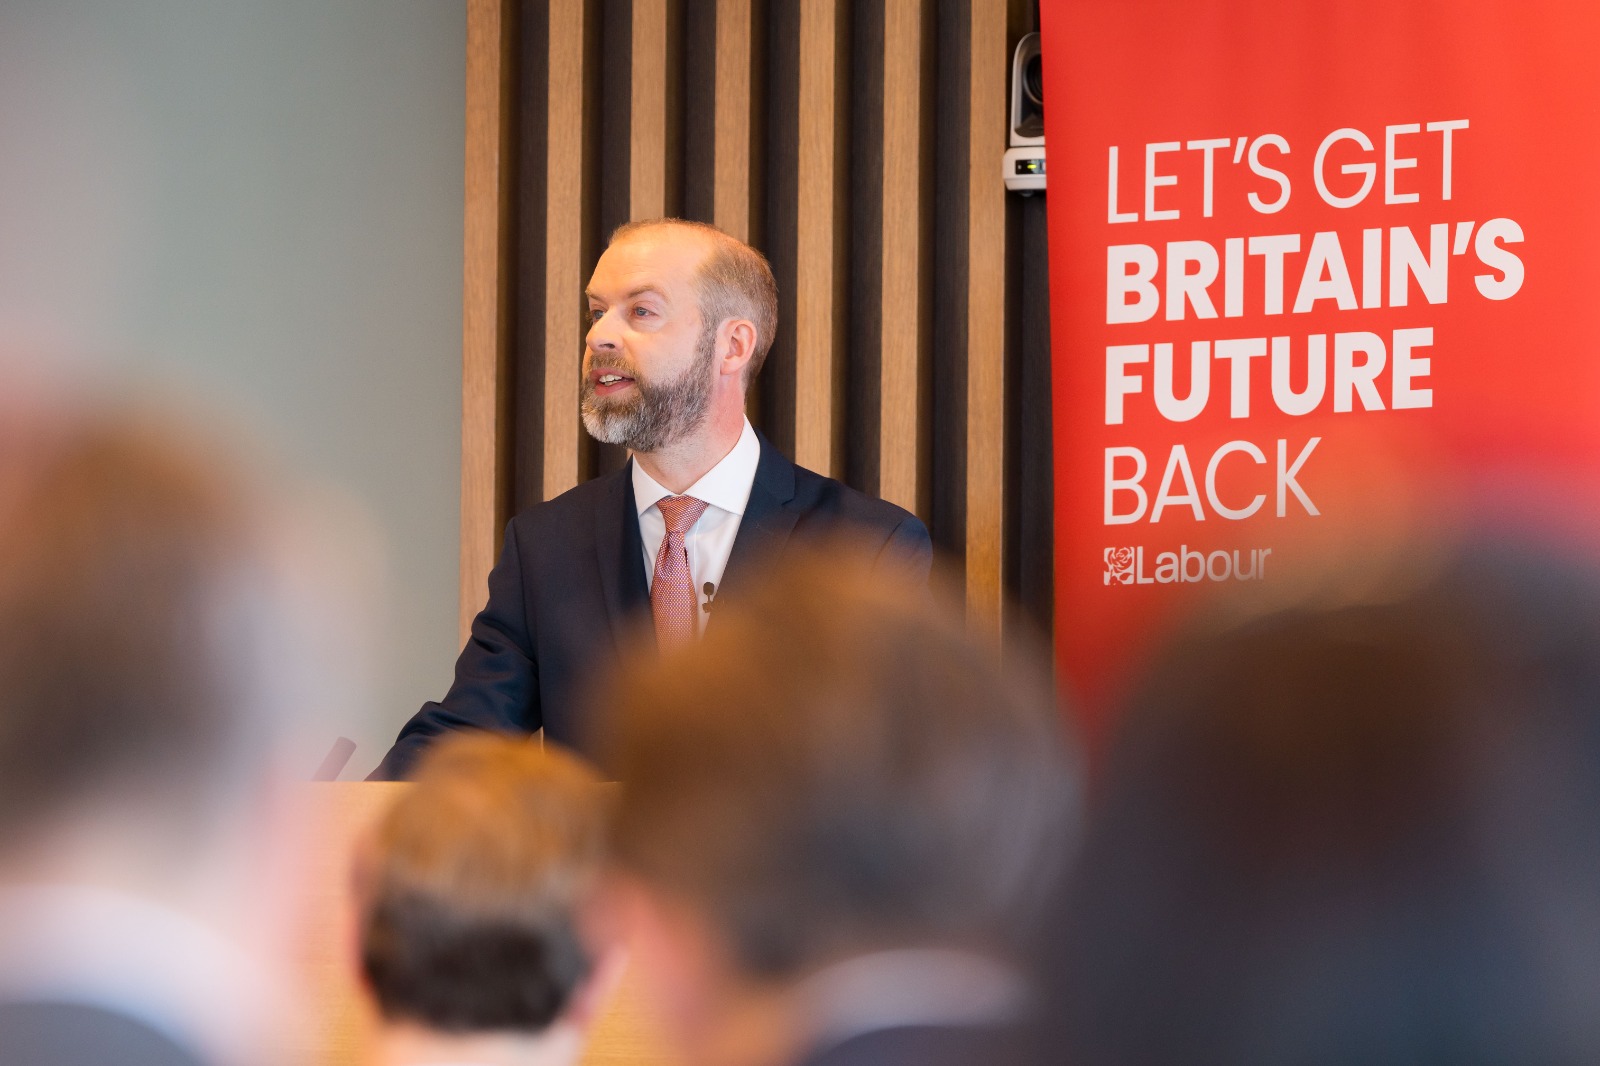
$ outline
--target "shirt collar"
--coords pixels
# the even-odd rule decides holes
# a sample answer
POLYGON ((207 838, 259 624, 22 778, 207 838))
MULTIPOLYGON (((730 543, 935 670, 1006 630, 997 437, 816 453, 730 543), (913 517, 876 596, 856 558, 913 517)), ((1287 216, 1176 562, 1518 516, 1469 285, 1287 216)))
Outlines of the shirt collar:
POLYGON ((830 1047, 871 1031, 907 1026, 1001 1026, 1019 1018, 1028 1005, 1029 989, 1019 974, 1010 966, 988 956, 952 949, 933 947, 882 950, 857 956, 827 966, 802 979, 795 992, 816 1046, 830 1047))
MULTIPOLYGON (((752 425, 746 417, 739 439, 729 453, 684 493, 733 514, 743 515, 749 499, 760 457, 760 444, 752 425)), ((651 477, 636 460, 631 464, 634 495, 638 514, 642 516, 661 499, 673 494, 651 477)))

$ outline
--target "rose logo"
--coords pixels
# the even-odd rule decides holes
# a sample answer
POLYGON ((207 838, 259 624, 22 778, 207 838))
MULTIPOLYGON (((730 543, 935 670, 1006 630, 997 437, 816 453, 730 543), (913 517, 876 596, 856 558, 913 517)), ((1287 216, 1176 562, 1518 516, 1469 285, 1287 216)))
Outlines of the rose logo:
POLYGON ((1130 547, 1105 548, 1104 555, 1105 567, 1104 584, 1109 585, 1114 583, 1127 584, 1134 583, 1134 549, 1130 547))

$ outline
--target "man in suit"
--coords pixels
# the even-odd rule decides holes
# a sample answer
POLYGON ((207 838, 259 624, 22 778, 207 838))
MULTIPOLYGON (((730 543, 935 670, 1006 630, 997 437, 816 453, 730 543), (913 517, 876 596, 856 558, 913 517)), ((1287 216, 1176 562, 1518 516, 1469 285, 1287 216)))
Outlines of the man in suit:
POLYGON ((615 232, 585 292, 590 315, 581 382, 583 421, 591 436, 629 448, 632 460, 618 473, 589 482, 516 516, 506 529, 502 553, 489 579, 489 597, 457 662, 455 680, 444 700, 428 703, 406 724, 373 778, 403 778, 432 739, 447 731, 474 728, 525 734, 542 728, 550 739, 584 750, 589 741, 575 708, 581 688, 617 666, 619 644, 642 619, 652 620, 661 645, 690 638, 706 625, 713 600, 736 599, 743 584, 792 540, 846 534, 888 567, 927 576, 932 549, 925 526, 910 513, 791 463, 752 428, 744 412, 746 391, 769 351, 777 323, 777 293, 769 265, 758 251, 706 224, 668 219, 626 224, 615 232))
POLYGON ((1078 779, 1052 693, 1037 663, 1008 661, 969 635, 961 611, 940 609, 921 588, 888 580, 846 551, 808 558, 798 551, 757 581, 700 640, 658 660, 636 656, 596 701, 603 764, 621 783, 614 838, 613 898, 644 999, 658 1006, 682 1061, 707 1066, 806 1066, 1003 1064, 1024 1061, 1021 1035, 1034 1002, 1027 957, 1075 824, 1078 779))

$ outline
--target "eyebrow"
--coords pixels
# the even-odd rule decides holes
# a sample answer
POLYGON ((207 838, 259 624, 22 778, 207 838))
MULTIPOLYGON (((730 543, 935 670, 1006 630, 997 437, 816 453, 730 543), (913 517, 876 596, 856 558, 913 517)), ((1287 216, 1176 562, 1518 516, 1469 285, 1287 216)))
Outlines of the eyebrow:
MULTIPOLYGON (((640 287, 629 291, 623 299, 633 299, 645 294, 649 294, 657 296, 664 300, 667 299, 666 294, 654 285, 640 287)), ((584 292, 585 298, 589 300, 600 299, 592 291, 586 288, 584 292)))

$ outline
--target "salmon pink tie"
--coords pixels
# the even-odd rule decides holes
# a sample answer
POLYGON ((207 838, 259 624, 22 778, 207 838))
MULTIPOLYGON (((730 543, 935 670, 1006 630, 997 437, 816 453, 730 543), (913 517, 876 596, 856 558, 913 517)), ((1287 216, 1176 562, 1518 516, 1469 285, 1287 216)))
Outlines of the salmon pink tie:
POLYGON ((696 633, 695 609, 697 604, 685 543, 685 536, 708 506, 707 502, 688 496, 667 496, 658 501, 657 506, 665 521, 666 531, 656 559, 651 590, 651 604, 659 647, 664 650, 687 643, 696 633))

